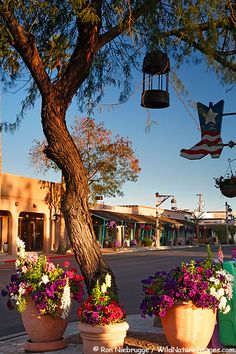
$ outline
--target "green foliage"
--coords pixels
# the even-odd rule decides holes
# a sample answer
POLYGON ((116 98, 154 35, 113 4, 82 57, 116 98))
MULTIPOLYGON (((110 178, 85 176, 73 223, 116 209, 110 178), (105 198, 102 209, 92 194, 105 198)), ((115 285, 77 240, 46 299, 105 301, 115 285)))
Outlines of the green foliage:
POLYGON ((235 243, 234 238, 234 236, 236 232, 236 226, 234 225, 228 225, 228 230, 230 234, 231 238, 230 243, 234 244, 235 243))
MULTIPOLYGON (((99 103, 104 94, 104 88, 111 85, 120 87, 121 91, 120 101, 124 101, 129 96, 132 89, 131 82, 133 68, 142 69, 140 60, 146 51, 160 49, 168 53, 177 68, 181 63, 191 61, 195 63, 206 61, 207 65, 213 69, 218 77, 225 83, 234 83, 236 70, 235 59, 235 5, 225 0, 203 0, 193 1, 189 0, 175 1, 171 0, 163 2, 151 0, 108 1, 98 2, 83 0, 53 0, 49 1, 21 0, 3 0, 0 5, 0 73, 3 81, 7 84, 17 83, 21 76, 27 77, 26 63, 22 59, 18 49, 17 38, 8 24, 7 13, 11 12, 22 27, 29 38, 34 39, 42 62, 52 82, 56 83, 79 54, 82 58, 89 43, 91 49, 94 44, 95 51, 88 75, 78 84, 77 94, 80 110, 91 112, 94 106, 99 103), (94 37, 87 36, 90 30, 94 31, 94 37), (107 38, 102 45, 105 34, 107 38)), ((38 88, 29 81, 29 97, 25 102, 34 103, 38 93, 38 88)), ((30 104, 23 104, 22 115, 26 109, 30 108, 30 104)), ((177 79, 177 86, 181 85, 177 79)), ((178 77, 174 76, 173 81, 178 77)))
POLYGON ((226 225, 224 224, 220 225, 221 224, 217 225, 213 225, 212 227, 212 230, 214 230, 217 236, 220 243, 221 244, 225 244, 227 241, 227 234, 226 225))
POLYGON ((149 247, 152 246, 153 240, 149 238, 144 238, 143 241, 143 243, 145 247, 149 247))
POLYGON ((22 297, 22 294, 19 294, 19 298, 17 310, 20 312, 18 313, 23 313, 26 307, 26 299, 23 295, 22 297))
POLYGON ((102 292, 101 289, 98 279, 94 288, 93 287, 91 294, 93 297, 93 302, 95 305, 99 305, 101 302, 101 295, 103 298, 104 304, 106 304, 109 300, 109 295, 105 293, 102 292))
POLYGON ((209 244, 205 247, 207 247, 207 257, 205 261, 205 264, 207 268, 210 268, 213 262, 213 258, 211 248, 209 244))

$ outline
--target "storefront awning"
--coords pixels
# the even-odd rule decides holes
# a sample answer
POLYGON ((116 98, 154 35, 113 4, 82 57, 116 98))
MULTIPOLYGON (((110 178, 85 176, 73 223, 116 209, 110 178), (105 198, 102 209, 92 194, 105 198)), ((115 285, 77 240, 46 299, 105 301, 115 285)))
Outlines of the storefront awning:
MULTIPOLYGON (((157 219, 153 216, 140 215, 124 213, 115 212, 104 210, 90 210, 91 214, 93 217, 108 221, 114 221, 117 223, 126 224, 130 222, 135 223, 140 223, 151 224, 155 225, 157 219)), ((159 217, 159 222, 163 224, 169 224, 173 225, 177 227, 183 226, 183 224, 167 217, 159 217)))

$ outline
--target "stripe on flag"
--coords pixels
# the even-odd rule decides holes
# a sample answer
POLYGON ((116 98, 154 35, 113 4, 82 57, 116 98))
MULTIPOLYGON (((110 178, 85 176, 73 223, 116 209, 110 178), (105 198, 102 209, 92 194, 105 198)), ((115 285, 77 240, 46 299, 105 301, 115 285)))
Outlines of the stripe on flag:
POLYGON ((192 148, 188 149, 182 149, 180 152, 180 156, 192 160, 196 159, 200 159, 208 154, 210 154, 212 158, 218 158, 221 154, 224 145, 220 146, 222 143, 223 145, 222 140, 220 135, 220 131, 212 131, 207 130, 209 131, 205 131, 200 142, 193 146, 192 148))

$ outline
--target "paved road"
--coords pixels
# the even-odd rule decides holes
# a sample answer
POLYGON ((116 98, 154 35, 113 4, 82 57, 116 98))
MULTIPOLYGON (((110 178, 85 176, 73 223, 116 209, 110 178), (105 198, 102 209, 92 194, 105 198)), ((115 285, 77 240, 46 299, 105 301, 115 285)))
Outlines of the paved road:
MULTIPOLYGON (((120 301, 124 304, 128 314, 135 314, 139 313, 139 308, 142 297, 142 291, 141 280, 153 274, 157 271, 168 270, 177 265, 183 260, 198 259, 206 257, 206 247, 193 247, 195 248, 179 249, 174 249, 162 251, 151 251, 128 253, 115 253, 111 255, 104 255, 105 259, 111 267, 116 277, 117 283, 120 290, 120 301)), ((9 311, 6 307, 6 298, 0 297, 0 311, 1 315, 0 328, 0 337, 24 331, 20 315, 15 311, 9 311)), ((9 282, 10 276, 14 268, 14 264, 9 264, 5 265, 0 265, 0 290, 9 282)), ((231 259, 231 247, 222 247, 226 259, 231 259)), ((77 304, 73 306, 71 319, 73 322, 77 320, 76 312, 77 304)), ((212 251, 217 259, 217 248, 213 246, 212 251)), ((63 259, 58 259, 54 261, 59 264, 63 262, 63 259)))

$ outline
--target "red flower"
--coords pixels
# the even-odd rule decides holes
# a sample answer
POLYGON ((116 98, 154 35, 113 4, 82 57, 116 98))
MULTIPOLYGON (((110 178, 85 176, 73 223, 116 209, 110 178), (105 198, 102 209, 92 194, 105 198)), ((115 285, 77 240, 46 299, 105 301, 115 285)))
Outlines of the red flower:
POLYGON ((197 270, 198 273, 202 273, 204 269, 203 267, 198 267, 197 270))
POLYGON ((70 264, 70 262, 66 261, 65 260, 63 264, 65 268, 68 268, 70 264))

